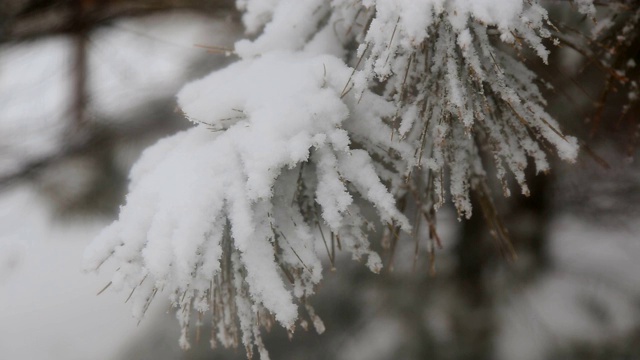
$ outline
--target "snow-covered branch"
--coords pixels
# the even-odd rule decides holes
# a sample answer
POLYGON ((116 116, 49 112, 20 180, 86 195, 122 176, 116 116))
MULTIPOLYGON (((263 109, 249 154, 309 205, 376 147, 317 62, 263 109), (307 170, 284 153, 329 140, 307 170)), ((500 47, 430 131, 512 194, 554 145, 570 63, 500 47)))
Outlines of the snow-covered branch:
MULTIPOLYGON (((154 296, 163 290, 170 293, 183 329, 182 346, 187 347, 191 310, 212 312, 212 345, 236 346, 241 341, 251 356, 255 345, 263 358, 268 357, 260 336, 260 327, 270 327, 274 319, 292 332, 299 318, 297 304, 303 304, 319 333, 324 327, 306 301, 321 279, 327 234, 376 273, 383 266, 379 256, 371 250, 368 238, 376 222, 410 233, 411 225, 395 202, 409 188, 429 192, 428 212, 436 211, 449 193, 461 217, 471 215, 470 191, 486 173, 480 154, 490 153, 507 196, 507 170, 516 178, 523 194, 528 194, 524 171, 531 159, 539 173, 549 170, 548 154, 552 152, 567 161, 575 160, 578 150, 577 140, 563 133, 558 123, 548 114, 535 76, 517 55, 529 49, 546 64, 554 38, 547 12, 537 1, 505 0, 333 0, 238 0, 248 32, 259 36, 236 43, 239 62, 185 86, 178 94, 178 105, 195 127, 159 142, 147 150, 132 171, 129 194, 117 220, 103 232, 86 251, 86 269, 96 270, 108 259, 118 264, 111 286, 131 290, 136 316, 142 317, 154 296), (364 218, 364 207, 376 208, 377 219, 364 218)), ((592 14, 593 3, 579 0, 578 11, 592 14)))

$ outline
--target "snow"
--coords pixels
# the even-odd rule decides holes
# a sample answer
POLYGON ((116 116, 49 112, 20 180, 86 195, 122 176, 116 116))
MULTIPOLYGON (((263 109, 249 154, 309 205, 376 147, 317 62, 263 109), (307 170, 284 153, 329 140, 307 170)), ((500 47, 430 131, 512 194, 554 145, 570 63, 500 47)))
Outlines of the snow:
MULTIPOLYGON (((267 22, 261 35, 255 40, 242 40, 236 43, 235 50, 241 57, 246 58, 278 50, 300 50, 315 33, 318 24, 329 10, 328 2, 319 0, 281 0, 273 4, 269 12, 269 22, 267 22)), ((251 31, 256 27, 254 22, 256 17, 252 12, 247 12, 243 18, 248 30, 251 31)), ((254 11, 255 6, 250 6, 249 10, 254 11)), ((257 1, 250 1, 251 5, 257 1)), ((261 5, 260 10, 264 11, 261 5)))
MULTIPOLYGON (((119 266, 112 279, 114 289, 145 287, 134 292, 134 313, 141 318, 156 291, 165 287, 188 295, 179 305, 188 314, 191 298, 197 299, 212 291, 211 284, 221 273, 220 259, 227 255, 221 247, 228 220, 234 250, 239 252, 238 267, 243 275, 235 290, 241 294, 246 283, 251 299, 239 295, 238 301, 265 308, 285 327, 291 327, 297 318, 297 308, 279 270, 278 262, 301 269, 293 294, 299 297, 310 295, 321 276, 320 260, 315 253, 314 239, 300 210, 284 205, 297 201, 296 182, 303 163, 318 163, 307 171, 316 171, 317 190, 314 196, 322 207, 322 226, 328 226, 332 232, 345 238, 345 249, 354 251, 356 257, 367 255, 372 269, 379 271, 380 259, 369 250, 360 226, 351 227, 361 222, 358 207, 352 201, 352 192, 368 200, 376 207, 382 221, 398 223, 405 230, 410 231, 408 220, 395 208, 395 200, 378 176, 369 152, 351 148, 350 131, 368 147, 388 143, 386 136, 370 136, 361 123, 370 122, 386 132, 380 116, 386 107, 370 103, 385 101, 371 93, 363 94, 361 106, 352 97, 342 100, 341 92, 352 70, 336 57, 273 52, 260 57, 243 60, 189 84, 178 93, 178 103, 187 118, 195 123, 195 127, 161 141, 146 151, 132 170, 127 203, 121 209, 119 219, 104 230, 85 252, 85 269, 96 270, 110 257, 119 266), (275 252, 273 241, 286 241, 282 256, 275 252)), ((256 322, 250 318, 240 317, 247 346, 259 345, 260 338, 248 335, 253 331, 242 324, 256 322)), ((180 315, 182 326, 188 326, 188 316, 180 315)), ((412 153, 407 147, 396 146, 401 151, 412 153)), ((186 340, 181 339, 182 346, 188 347, 186 340)))
POLYGON ((474 18, 487 25, 494 24, 503 29, 508 29, 521 15, 524 9, 524 1, 518 0, 458 0, 453 2, 452 9, 461 14, 469 14, 474 18))
MULTIPOLYGON (((117 220, 104 228, 104 223, 74 224, 70 229, 54 226, 43 203, 27 190, 19 189, 0 198, 0 270, 0 358, 112 359, 133 330, 133 324, 144 316, 155 297, 170 298, 181 328, 180 347, 189 349, 191 312, 212 312, 213 341, 230 347, 242 342, 250 355, 256 345, 262 359, 269 358, 261 338, 261 328, 275 319, 292 333, 301 309, 306 310, 318 334, 326 327, 306 301, 322 280, 323 236, 339 237, 342 247, 376 273, 382 269, 381 257, 371 249, 369 235, 375 227, 365 215, 375 215, 375 224, 397 226, 407 234, 413 226, 395 204, 418 175, 429 181, 429 207, 441 207, 447 190, 460 216, 471 217, 470 189, 487 175, 480 159, 485 151, 494 159, 499 180, 506 185, 509 172, 528 196, 524 173, 530 157, 538 172, 549 170, 549 153, 569 162, 576 161, 578 140, 559 132, 559 124, 547 113, 535 74, 488 37, 488 29, 496 27, 505 46, 520 52, 527 45, 546 64, 550 53, 543 43, 552 36, 547 11, 536 1, 508 0, 332 0, 238 0, 247 33, 256 37, 235 42, 236 63, 186 85, 177 95, 178 106, 193 127, 150 146, 131 171, 128 195, 117 220), (96 238, 84 252, 85 269, 100 271, 98 279, 80 275, 80 253, 90 237, 96 238), (131 291, 134 320, 128 317, 122 299, 110 290, 131 291), (110 289, 98 298, 93 293, 110 280, 110 289), (356 56, 349 52, 360 42, 356 56)), ((557 223, 553 252, 558 268, 509 301, 497 347, 500 358, 540 358, 548 352, 551 339, 602 341, 631 331, 639 314, 625 293, 638 288, 638 267, 630 254, 637 250, 627 234, 603 232, 572 220, 557 223), (589 315, 587 298, 606 310, 604 325, 589 315), (524 327, 516 321, 528 309, 537 315, 536 321, 524 327)), ((192 73, 191 63, 208 55, 194 44, 229 47, 236 31, 226 22, 185 14, 118 22, 93 34, 89 45, 91 120, 118 122, 153 99, 170 97, 192 73)), ((50 154, 61 146, 71 104, 69 69, 71 41, 55 37, 29 44, 3 47, 0 57, 0 128, 7 136, 2 145, 10 150, 0 163, 2 172, 17 168, 23 161, 50 154), (34 99, 33 88, 42 90, 34 99)), ((405 335, 398 320, 376 320, 348 344, 345 358, 388 358, 405 335)), ((577 11, 594 17, 593 0, 576 0, 577 11)), ((83 188, 84 173, 67 173, 70 188, 83 188)), ((447 332, 447 319, 434 319, 431 326, 447 332)))
MULTIPOLYGON (((479 159, 480 150, 473 137, 486 136, 501 181, 506 185, 507 170, 513 175, 525 195, 529 193, 524 174, 529 158, 533 159, 538 172, 548 169, 547 155, 540 143, 549 143, 560 158, 571 163, 576 159, 579 147, 575 138, 561 133, 558 124, 544 109, 546 103, 536 84, 536 76, 520 62, 490 41, 487 28, 495 26, 500 31, 502 39, 518 51, 527 44, 545 63, 550 55, 542 40, 550 37, 547 11, 536 2, 510 1, 393 1, 381 0, 364 2, 364 6, 375 7, 375 13, 357 54, 362 65, 351 81, 356 92, 361 92, 380 81, 385 92, 396 108, 396 119, 402 119, 397 130, 401 139, 421 149, 414 157, 417 167, 428 167, 429 173, 425 177, 434 176, 434 191, 442 204, 442 172, 450 173, 448 191, 461 216, 471 216, 469 178, 486 176, 479 159), (524 40, 515 43, 514 35, 524 40)), ((511 193, 505 186, 504 194, 511 193)))
MULTIPOLYGON (((411 233, 411 225, 395 201, 417 179, 427 179, 432 209, 442 206, 446 189, 461 218, 472 216, 470 191, 487 176, 481 157, 485 151, 494 157, 499 179, 504 185, 509 170, 526 196, 529 192, 524 175, 530 157, 539 171, 548 170, 548 152, 572 163, 578 155, 577 140, 560 132, 558 124, 545 110, 546 102, 536 84, 536 76, 518 59, 489 38, 489 29, 497 28, 503 41, 518 52, 526 45, 546 64, 550 53, 543 42, 552 36, 547 11, 535 1, 509 0, 374 0, 366 1, 344 0, 239 0, 246 31, 257 36, 235 42, 234 52, 241 60, 185 86, 177 95, 179 109, 194 127, 159 142, 147 150, 132 171, 128 196, 117 220, 103 230, 85 253, 85 269, 98 270, 106 261, 117 267, 112 276, 113 289, 133 290, 133 313, 141 319, 155 295, 168 291, 183 330, 179 345, 189 349, 188 332, 192 308, 213 312, 214 337, 227 346, 239 340, 230 334, 239 332, 250 356, 255 345, 265 357, 259 326, 269 323, 268 313, 291 332, 298 321, 298 304, 313 293, 322 276, 321 255, 323 249, 314 228, 339 238, 357 260, 366 257, 369 268, 377 273, 383 264, 371 249, 367 237, 371 227, 360 211, 367 207, 375 208, 376 222, 411 233), (346 51, 360 42, 356 55, 346 51), (226 313, 233 311, 239 316, 231 321, 226 313), (224 314, 212 310, 218 305, 224 314)), ((182 55, 156 61, 157 71, 180 72, 167 64, 181 63, 182 55)), ((141 74, 143 88, 157 86, 141 74)), ((115 99, 126 110, 126 101, 115 99)))

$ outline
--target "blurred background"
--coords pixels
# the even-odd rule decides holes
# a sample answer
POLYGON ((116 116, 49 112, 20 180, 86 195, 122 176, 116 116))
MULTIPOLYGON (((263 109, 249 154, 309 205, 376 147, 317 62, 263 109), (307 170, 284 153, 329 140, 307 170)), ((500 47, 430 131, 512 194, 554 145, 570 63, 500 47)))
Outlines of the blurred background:
MULTIPOLYGON (((640 51, 637 1, 623 1, 619 7, 599 5, 597 19, 577 15, 570 1, 544 1, 563 36, 547 67, 533 58, 523 60, 539 74, 549 100, 549 108, 569 134, 580 136, 585 142, 580 160, 572 166, 556 160, 551 173, 529 178, 532 196, 501 197, 498 184, 491 184, 495 205, 519 255, 515 262, 501 256, 491 231, 479 210, 471 220, 458 222, 453 209, 446 207, 438 213, 438 231, 443 247, 435 252, 435 269, 430 265, 427 240, 417 246, 411 238, 401 240, 392 254, 376 245, 389 269, 377 276, 343 254, 311 300, 328 329, 323 335, 299 330, 291 341, 282 329, 275 328, 265 338, 273 359, 640 359, 640 167, 636 159, 638 135, 638 90, 640 51)), ((206 340, 185 353, 178 348, 179 327, 168 303, 157 299, 140 325, 131 317, 125 294, 107 291, 95 296, 109 280, 109 274, 82 274, 80 267, 83 249, 102 227, 114 220, 126 192, 128 170, 144 149, 158 139, 191 126, 175 109, 174 95, 183 84, 234 61, 233 57, 210 49, 231 49, 244 32, 233 0, 2 0, 0 7, 0 359, 245 359, 244 350, 210 350, 206 340)))

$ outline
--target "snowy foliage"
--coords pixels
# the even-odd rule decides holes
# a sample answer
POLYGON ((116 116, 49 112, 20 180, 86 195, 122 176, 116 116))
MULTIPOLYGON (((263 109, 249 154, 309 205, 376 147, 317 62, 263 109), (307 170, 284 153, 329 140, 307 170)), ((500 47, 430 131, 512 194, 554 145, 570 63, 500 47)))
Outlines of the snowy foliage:
MULTIPOLYGON (((284 284, 283 273, 291 282, 293 296, 302 300, 311 293, 321 277, 321 265, 315 251, 313 225, 306 220, 317 216, 356 258, 366 257, 370 268, 376 272, 382 267, 378 255, 370 251, 364 230, 366 222, 353 195, 358 195, 374 204, 385 222, 395 221, 408 231, 408 221, 395 207, 393 197, 381 181, 370 155, 381 152, 375 147, 411 154, 411 148, 376 134, 388 134, 390 130, 381 120, 392 113, 392 107, 377 95, 366 93, 360 105, 352 100, 340 100, 340 91, 351 70, 338 59, 330 56, 308 57, 302 54, 272 53, 255 60, 240 62, 185 87, 178 95, 179 103, 190 118, 205 126, 199 126, 164 140, 147 150, 132 171, 130 193, 117 221, 104 231, 87 254, 87 267, 96 268, 110 256, 125 264, 117 270, 112 285, 141 288, 135 294, 137 316, 142 316, 156 290, 168 286, 176 293, 175 301, 184 309, 194 300, 194 307, 201 311, 225 302, 229 295, 234 293, 245 345, 249 346, 259 335, 257 314, 270 312, 283 326, 292 327, 298 315, 291 294, 284 284), (367 150, 352 148, 352 140, 367 150), (270 90, 278 82, 280 91, 270 90)), ((220 318, 220 341, 227 345, 231 342, 225 318, 220 318)), ((187 311, 183 323, 186 329, 189 316, 187 311)), ((407 167, 399 161, 397 172, 407 167)))
MULTIPOLYGON (((517 56, 529 49, 546 64, 553 27, 544 8, 535 1, 507 0, 333 0, 238 0, 247 32, 260 36, 235 44, 240 61, 186 86, 178 93, 178 105, 195 127, 159 142, 147 150, 132 171, 129 193, 118 220, 104 230, 85 253, 86 268, 94 271, 109 259, 118 265, 111 283, 113 287, 131 289, 135 315, 141 318, 157 293, 168 289, 182 327, 181 345, 187 349, 192 308, 200 315, 210 311, 213 331, 211 345, 237 346, 241 341, 250 357, 256 345, 262 358, 268 358, 260 336, 261 327, 269 328, 276 321, 292 332, 297 323, 306 327, 305 317, 298 317, 297 304, 303 304, 318 333, 324 326, 306 300, 322 277, 322 257, 329 241, 365 261, 374 273, 383 267, 379 256, 370 249, 369 234, 377 224, 387 225, 387 237, 398 231, 411 232, 411 225, 395 201, 410 194, 427 194, 427 199, 413 199, 421 212, 434 213, 449 193, 460 216, 471 216, 470 193, 485 176, 482 153, 494 158, 496 173, 508 195, 507 170, 514 176, 524 194, 528 194, 524 171, 531 158, 537 171, 548 171, 547 150, 570 162, 577 157, 577 140, 564 135, 555 121, 545 110, 545 100, 536 84, 536 77, 517 56), (377 219, 366 219, 369 207, 376 208, 377 219)), ((579 1, 580 11, 591 13, 590 1, 579 1)))

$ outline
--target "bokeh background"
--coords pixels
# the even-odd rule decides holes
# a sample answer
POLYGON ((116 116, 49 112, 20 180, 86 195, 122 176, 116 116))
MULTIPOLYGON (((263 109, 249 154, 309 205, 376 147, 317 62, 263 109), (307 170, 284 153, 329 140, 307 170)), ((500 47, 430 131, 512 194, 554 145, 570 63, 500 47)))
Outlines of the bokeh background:
MULTIPOLYGON (((444 247, 436 252, 434 275, 424 238, 417 247, 412 238, 402 239, 393 255, 377 247, 388 266, 379 276, 342 254, 311 301, 328 329, 323 335, 299 330, 291 341, 282 329, 274 329, 265 338, 273 359, 608 359, 640 359, 640 167, 637 160, 638 106, 627 96, 631 82, 640 80, 635 63, 640 62, 638 34, 618 53, 607 53, 606 39, 612 39, 640 5, 631 0, 616 17, 606 5, 599 6, 598 19, 617 22, 598 43, 587 40, 599 23, 576 13, 570 1, 545 1, 567 44, 554 49, 548 67, 533 59, 523 59, 540 74, 542 84, 554 85, 546 90, 550 109, 567 132, 584 139, 583 154, 575 165, 556 161, 550 174, 529 178, 533 196, 503 198, 494 183, 495 204, 517 250, 518 260, 503 258, 480 211, 470 221, 458 221, 452 208, 446 207, 438 213, 438 232, 444 247), (601 62, 624 69, 628 82, 623 84, 597 64, 601 62)), ((243 359, 245 350, 209 349, 206 339, 186 353, 178 348, 179 329, 168 303, 157 299, 140 325, 131 317, 125 294, 107 291, 95 296, 108 281, 108 274, 83 274, 80 269, 83 250, 100 229, 115 218, 126 193, 128 171, 143 149, 158 139, 191 126, 176 110, 174 95, 183 84, 234 61, 234 56, 225 53, 244 32, 233 1, 207 0, 2 0, 0 7, 0 359, 68 360, 191 359, 243 359)))

